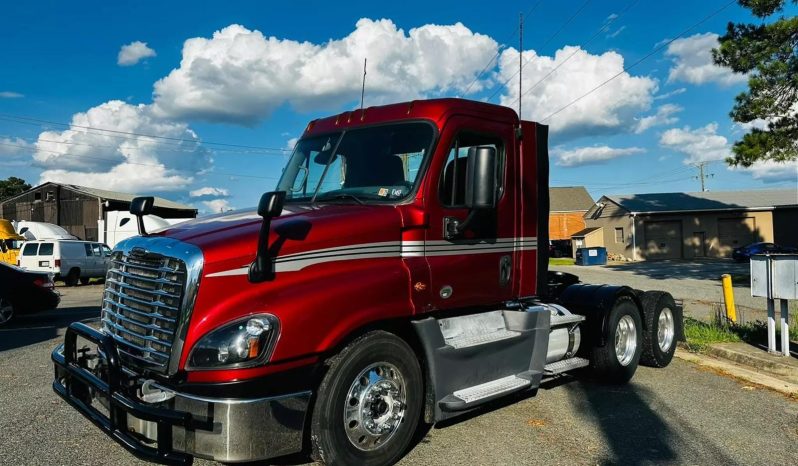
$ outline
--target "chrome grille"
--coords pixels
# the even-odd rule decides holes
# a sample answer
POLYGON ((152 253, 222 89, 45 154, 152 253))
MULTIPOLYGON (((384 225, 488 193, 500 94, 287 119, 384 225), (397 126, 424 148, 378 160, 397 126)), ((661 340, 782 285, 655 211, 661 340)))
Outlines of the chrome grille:
POLYGON ((186 286, 187 275, 186 264, 182 260, 146 251, 141 248, 134 248, 129 251, 114 251, 111 256, 102 305, 102 328, 117 341, 120 355, 134 365, 165 373, 168 368, 173 344, 181 319, 181 307, 186 286))

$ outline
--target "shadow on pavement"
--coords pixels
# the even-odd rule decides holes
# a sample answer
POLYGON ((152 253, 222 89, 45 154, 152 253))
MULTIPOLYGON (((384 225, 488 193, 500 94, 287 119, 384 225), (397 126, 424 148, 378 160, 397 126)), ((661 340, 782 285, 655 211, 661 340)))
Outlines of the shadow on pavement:
POLYGON ((600 460, 599 464, 614 464, 633 465, 670 463, 709 457, 715 459, 719 465, 735 463, 711 438, 707 438, 681 419, 679 414, 658 401, 656 395, 645 388, 632 382, 625 385, 606 385, 593 382, 578 381, 564 386, 573 401, 577 411, 591 417, 601 430, 612 456, 600 460), (701 451, 695 451, 695 444, 701 445, 701 451))
POLYGON ((613 265, 603 267, 608 270, 622 271, 651 278, 687 279, 706 280, 719 280, 722 274, 743 275, 749 275, 749 265, 745 263, 736 263, 730 260, 718 259, 713 259, 689 261, 683 260, 653 260, 630 263, 613 264, 613 265))
POLYGON ((55 338, 72 322, 99 319, 100 310, 98 306, 61 307, 41 312, 19 315, 6 326, 0 328, 0 352, 28 346, 55 338))

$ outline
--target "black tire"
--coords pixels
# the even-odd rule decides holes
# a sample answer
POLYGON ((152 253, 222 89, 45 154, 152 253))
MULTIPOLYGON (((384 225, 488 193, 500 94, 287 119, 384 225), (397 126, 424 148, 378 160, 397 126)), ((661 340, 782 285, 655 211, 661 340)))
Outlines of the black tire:
MULTIPOLYGON (((643 336, 643 346, 640 364, 651 367, 659 368, 666 367, 671 361, 674 355, 678 340, 682 334, 683 317, 681 308, 677 308, 674 299, 669 293, 660 291, 649 291, 642 294, 641 299, 646 330, 643 336), (662 338, 666 349, 661 348, 659 343, 660 315, 666 310, 670 311, 672 327, 668 346, 668 338, 662 338)), ((668 324, 666 316, 664 324, 668 324)), ((666 330, 663 337, 668 333, 666 330)))
POLYGON ((65 285, 70 287, 77 286, 80 276, 80 270, 77 268, 72 268, 64 279, 65 285))
MULTIPOLYGON (((380 466, 394 464, 403 456, 414 437, 423 408, 423 380, 419 362, 414 352, 403 340, 392 334, 382 331, 373 331, 358 338, 348 345, 339 353, 326 362, 327 371, 318 389, 311 420, 311 439, 312 455, 315 460, 327 465, 351 465, 380 466), (397 406, 404 406, 404 411, 391 435, 382 443, 376 439, 370 447, 371 439, 363 440, 366 436, 360 437, 360 442, 373 449, 367 451, 357 447, 349 437, 360 436, 358 429, 362 430, 366 426, 358 426, 358 421, 345 421, 345 410, 348 400, 352 400, 349 406, 361 406, 357 398, 350 397, 351 389, 357 387, 356 381, 365 379, 360 375, 374 364, 387 364, 397 369, 404 381, 405 403, 397 406)), ((361 400, 366 399, 370 388, 364 388, 361 400)), ((374 383, 363 383, 362 387, 373 387, 374 383)))
POLYGON ((12 321, 14 317, 16 311, 14 305, 6 298, 0 297, 0 328, 12 321))
POLYGON ((605 345, 592 347, 590 365, 593 375, 607 383, 622 384, 628 382, 634 374, 637 368, 642 350, 642 322, 637 304, 630 296, 620 296, 614 304, 608 317, 608 337, 605 345), (616 351, 616 337, 619 331, 619 323, 623 318, 625 323, 630 321, 624 318, 628 317, 634 325, 634 349, 629 351, 629 359, 621 362, 616 351))
POLYGON ((90 281, 90 278, 88 277, 81 277, 80 280, 80 284, 83 285, 88 285, 90 281))

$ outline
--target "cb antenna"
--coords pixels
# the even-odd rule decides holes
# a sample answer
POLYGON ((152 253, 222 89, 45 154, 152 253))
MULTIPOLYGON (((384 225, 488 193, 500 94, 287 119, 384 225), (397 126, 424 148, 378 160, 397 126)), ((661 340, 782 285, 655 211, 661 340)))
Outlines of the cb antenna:
POLYGON ((364 58, 363 76, 362 80, 361 99, 360 109, 363 110, 364 104, 365 85, 367 70, 367 58, 364 58))
POLYGON ((523 100, 522 84, 523 54, 523 13, 519 13, 519 89, 518 110, 519 122, 522 118, 522 98, 523 100))

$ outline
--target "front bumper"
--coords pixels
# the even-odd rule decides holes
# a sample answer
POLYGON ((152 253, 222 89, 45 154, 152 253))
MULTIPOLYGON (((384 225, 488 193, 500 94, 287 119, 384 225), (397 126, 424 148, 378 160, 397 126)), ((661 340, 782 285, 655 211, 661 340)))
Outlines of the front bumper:
POLYGON ((240 399, 200 397, 171 390, 167 387, 153 385, 169 395, 169 399, 155 403, 147 403, 140 398, 140 381, 122 371, 115 343, 112 338, 82 323, 73 323, 67 328, 64 344, 56 348, 52 354, 55 370, 54 391, 117 442, 139 458, 158 463, 180 465, 191 464, 194 456, 225 462, 241 462, 268 459, 301 451, 305 419, 311 395, 309 391, 273 397, 240 399), (91 367, 93 359, 84 349, 77 350, 77 336, 96 344, 102 356, 102 364, 91 367))

